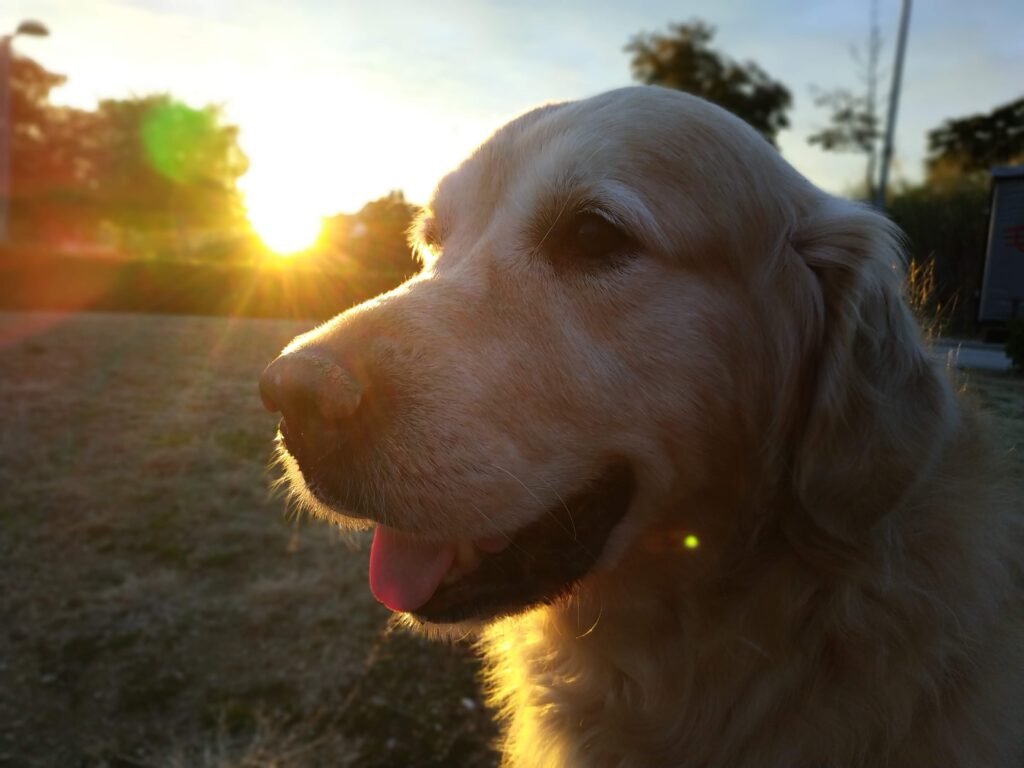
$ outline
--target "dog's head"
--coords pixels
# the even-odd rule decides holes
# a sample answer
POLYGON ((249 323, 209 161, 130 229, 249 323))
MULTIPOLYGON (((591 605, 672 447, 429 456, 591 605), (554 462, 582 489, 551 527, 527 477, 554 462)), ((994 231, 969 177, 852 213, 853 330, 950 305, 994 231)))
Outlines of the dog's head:
POLYGON ((294 489, 311 510, 339 522, 377 527, 370 557, 370 585, 382 603, 431 623, 487 620, 561 598, 594 571, 610 574, 627 551, 683 559, 748 545, 765 528, 786 526, 770 500, 785 499, 791 526, 811 527, 839 540, 855 537, 901 498, 914 477, 907 451, 927 450, 930 424, 906 424, 942 407, 942 388, 932 386, 913 322, 900 299, 895 236, 883 217, 829 197, 802 179, 753 129, 698 98, 656 88, 633 88, 533 111, 504 127, 440 184, 412 234, 425 266, 416 278, 294 340, 267 369, 260 384, 269 408, 282 411, 281 450, 294 489))

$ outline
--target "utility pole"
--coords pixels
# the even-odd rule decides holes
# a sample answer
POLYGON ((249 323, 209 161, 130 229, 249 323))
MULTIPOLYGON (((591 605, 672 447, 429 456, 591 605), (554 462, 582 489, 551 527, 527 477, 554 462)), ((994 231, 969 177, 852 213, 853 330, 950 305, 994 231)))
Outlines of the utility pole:
POLYGON ((891 89, 879 182, 877 186, 874 204, 877 209, 884 210, 885 206, 888 178, 893 148, 894 134, 901 87, 903 66, 909 26, 912 0, 903 0, 895 59, 895 64, 891 89))

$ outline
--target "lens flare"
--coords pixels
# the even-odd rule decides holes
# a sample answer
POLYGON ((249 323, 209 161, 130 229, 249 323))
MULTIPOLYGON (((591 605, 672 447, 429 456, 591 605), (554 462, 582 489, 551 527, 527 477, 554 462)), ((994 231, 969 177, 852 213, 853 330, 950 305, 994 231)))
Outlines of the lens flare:
POLYGON ((203 177, 204 170, 218 137, 215 114, 209 111, 200 111, 176 102, 156 103, 149 108, 142 121, 140 139, 148 161, 154 170, 175 182, 189 183, 203 177))

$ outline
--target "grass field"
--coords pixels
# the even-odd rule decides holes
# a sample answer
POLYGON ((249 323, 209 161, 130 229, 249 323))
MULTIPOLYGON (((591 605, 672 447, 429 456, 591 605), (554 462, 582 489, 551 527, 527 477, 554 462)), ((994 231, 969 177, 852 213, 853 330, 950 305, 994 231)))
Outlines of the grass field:
MULTIPOLYGON (((386 612, 371 599, 366 584, 366 558, 326 525, 285 517, 282 501, 270 498, 266 469, 276 419, 262 410, 255 385, 261 369, 302 325, 276 321, 122 315, 0 314, 0 393, 4 407, 0 445, 0 765, 24 766, 233 768, 243 766, 487 766, 496 762, 488 745, 495 732, 475 686, 476 660, 466 648, 436 645, 386 630, 386 612)), ((969 375, 965 383, 992 409, 1018 478, 1024 478, 1024 461, 1016 446, 1024 441, 1024 381, 969 375)))
POLYGON ((495 762, 488 745, 495 732, 475 686, 476 659, 464 648, 437 645, 386 630, 387 612, 371 599, 366 582, 366 558, 325 524, 286 518, 281 500, 269 498, 266 469, 276 420, 261 407, 256 384, 261 369, 303 325, 273 321, 125 315, 0 314, 0 395, 4 407, 0 450, 0 765, 93 767, 376 766, 490 765, 495 762))

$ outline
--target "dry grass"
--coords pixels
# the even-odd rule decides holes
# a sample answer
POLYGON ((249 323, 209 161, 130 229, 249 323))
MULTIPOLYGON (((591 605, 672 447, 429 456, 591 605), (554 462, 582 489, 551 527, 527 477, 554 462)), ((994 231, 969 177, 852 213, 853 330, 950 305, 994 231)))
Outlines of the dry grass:
POLYGON ((941 337, 948 327, 957 310, 957 297, 945 303, 938 297, 937 283, 935 274, 936 264, 934 258, 929 258, 924 260, 910 259, 904 281, 904 293, 911 309, 919 321, 926 338, 933 339, 941 337))
MULTIPOLYGON (((268 498, 266 468, 275 420, 260 407, 255 382, 265 362, 302 327, 286 322, 121 315, 0 314, 0 394, 5 407, 0 442, 0 764, 19 766, 244 768, 259 766, 483 766, 496 762, 487 745, 495 731, 477 696, 475 658, 465 649, 431 644, 402 633, 386 633, 386 612, 371 600, 366 584, 366 553, 354 554, 335 531, 320 523, 286 520, 281 501, 268 498)), ((1024 380, 968 375, 966 385, 993 409, 1019 478, 1024 478, 1024 461, 1015 446, 1024 442, 1024 380)))
POLYGON ((1019 486, 1024 490, 1024 378, 1017 374, 985 374, 978 372, 965 372, 962 376, 963 386, 967 393, 975 398, 989 414, 998 439, 1006 452, 1009 466, 1019 486))
POLYGON ((123 315, 0 314, 0 393, 5 408, 0 445, 0 765, 165 767, 491 765, 492 724, 480 705, 474 679, 477 661, 466 649, 437 645, 385 629, 387 613, 370 598, 366 584, 366 559, 325 524, 287 519, 281 501, 269 498, 266 468, 275 421, 260 405, 255 383, 265 363, 302 327, 288 322, 123 315))

